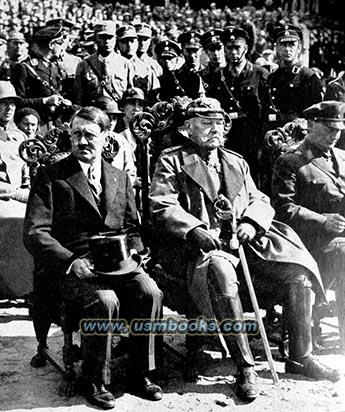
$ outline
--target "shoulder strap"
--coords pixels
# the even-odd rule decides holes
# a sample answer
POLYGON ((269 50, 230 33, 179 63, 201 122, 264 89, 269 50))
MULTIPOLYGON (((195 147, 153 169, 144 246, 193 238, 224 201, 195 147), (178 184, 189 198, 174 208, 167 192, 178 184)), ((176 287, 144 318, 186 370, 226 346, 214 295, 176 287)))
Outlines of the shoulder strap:
POLYGON ((102 77, 100 73, 99 73, 90 59, 87 59, 85 60, 97 77, 101 85, 104 89, 115 102, 117 102, 112 92, 107 85, 105 81, 102 77))
POLYGON ((22 63, 29 71, 35 78, 37 80, 41 82, 43 86, 44 86, 50 89, 50 91, 54 94, 58 94, 58 95, 62 94, 58 91, 45 80, 41 78, 34 68, 31 66, 26 62, 22 62, 22 63))

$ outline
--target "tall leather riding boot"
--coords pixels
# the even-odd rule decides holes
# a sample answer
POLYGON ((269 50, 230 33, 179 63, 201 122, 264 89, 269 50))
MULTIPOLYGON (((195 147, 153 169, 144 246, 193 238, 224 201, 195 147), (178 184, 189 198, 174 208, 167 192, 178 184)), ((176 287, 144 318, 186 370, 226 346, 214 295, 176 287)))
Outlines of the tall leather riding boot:
MULTIPOLYGON (((254 366, 255 364, 251 351, 247 335, 243 332, 238 334, 224 334, 224 338, 232 358, 237 367, 241 368, 254 366)), ((212 297, 212 306, 217 320, 220 321, 227 319, 232 320, 243 320, 244 316, 241 302, 237 292, 230 296, 224 296, 212 297)))
POLYGON ((311 287, 304 283, 300 282, 293 284, 287 285, 287 292, 284 311, 287 315, 287 319, 289 339, 289 359, 287 359, 285 369, 287 373, 292 373, 301 374, 308 377, 321 380, 326 379, 335 382, 341 378, 341 373, 337 370, 328 367, 324 365, 315 358, 312 353, 311 313, 311 287))
POLYGON ((311 286, 300 283, 291 284, 287 285, 287 293, 285 301, 284 313, 286 313, 289 338, 289 360, 301 361, 312 353, 311 313, 311 286))

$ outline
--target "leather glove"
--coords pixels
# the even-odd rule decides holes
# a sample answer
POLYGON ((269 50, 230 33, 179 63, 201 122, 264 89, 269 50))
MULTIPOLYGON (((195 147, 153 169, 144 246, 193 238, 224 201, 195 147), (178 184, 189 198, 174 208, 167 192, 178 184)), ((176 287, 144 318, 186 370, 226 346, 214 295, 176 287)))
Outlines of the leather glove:
POLYGON ((245 244, 251 242, 255 237, 257 233, 255 227, 249 223, 245 223, 243 222, 238 225, 237 231, 237 235, 238 239, 241 244, 245 244))
POLYGON ((208 232, 208 231, 200 227, 197 227, 193 229, 188 233, 188 238, 198 247, 205 252, 208 252, 212 250, 219 249, 221 248, 221 245, 219 241, 211 236, 208 232))

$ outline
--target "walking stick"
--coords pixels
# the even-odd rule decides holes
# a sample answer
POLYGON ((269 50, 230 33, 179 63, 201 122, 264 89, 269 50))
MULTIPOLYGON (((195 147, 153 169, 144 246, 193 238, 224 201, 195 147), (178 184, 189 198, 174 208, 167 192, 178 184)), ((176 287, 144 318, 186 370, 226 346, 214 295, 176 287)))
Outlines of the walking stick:
POLYGON ((266 355, 268 361, 274 384, 277 384, 279 379, 275 369, 273 360, 268 340, 263 322, 261 317, 258 303, 254 288, 250 274, 248 265, 244 250, 242 245, 239 245, 239 255, 245 278, 254 310, 257 321, 258 321, 260 333, 262 338, 266 355))
POLYGON ((240 260, 251 300, 252 305, 254 309, 256 319, 259 325, 259 329, 263 342, 266 355, 274 384, 278 383, 279 379, 275 369, 273 360, 267 336, 260 312, 259 306, 249 270, 247 261, 243 247, 239 242, 237 236, 237 226, 235 210, 231 210, 231 205, 228 199, 221 195, 215 205, 217 210, 216 213, 223 220, 231 220, 232 236, 229 245, 230 249, 239 251, 240 260))

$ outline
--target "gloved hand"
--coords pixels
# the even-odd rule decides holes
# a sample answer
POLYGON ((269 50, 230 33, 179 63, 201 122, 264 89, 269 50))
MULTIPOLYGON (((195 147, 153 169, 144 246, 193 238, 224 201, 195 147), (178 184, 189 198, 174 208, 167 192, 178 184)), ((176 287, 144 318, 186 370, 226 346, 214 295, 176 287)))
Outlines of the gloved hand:
POLYGON ((245 222, 243 222, 238 225, 237 230, 237 235, 238 239, 241 244, 245 244, 250 242, 253 240, 257 233, 255 227, 249 223, 245 222))
POLYGON ((212 250, 219 249, 221 248, 221 244, 220 241, 212 237, 208 232, 208 231, 200 227, 197 227, 193 229, 188 233, 188 237, 193 243, 193 245, 195 245, 205 252, 208 252, 212 250))

